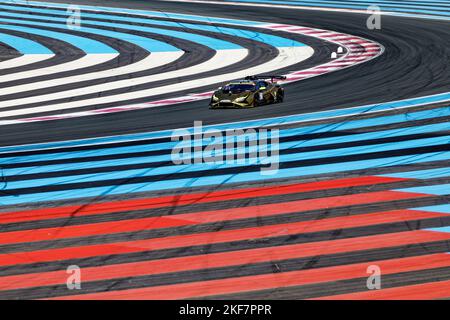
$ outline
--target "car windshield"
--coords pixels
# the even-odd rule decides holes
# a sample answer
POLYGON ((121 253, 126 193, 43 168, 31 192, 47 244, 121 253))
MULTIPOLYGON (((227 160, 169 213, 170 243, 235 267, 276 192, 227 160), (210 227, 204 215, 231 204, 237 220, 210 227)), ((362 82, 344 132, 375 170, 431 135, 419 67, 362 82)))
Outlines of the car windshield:
POLYGON ((228 84, 230 85, 226 85, 223 89, 223 92, 226 93, 230 92, 234 94, 243 92, 248 91, 253 91, 255 87, 253 84, 228 84))

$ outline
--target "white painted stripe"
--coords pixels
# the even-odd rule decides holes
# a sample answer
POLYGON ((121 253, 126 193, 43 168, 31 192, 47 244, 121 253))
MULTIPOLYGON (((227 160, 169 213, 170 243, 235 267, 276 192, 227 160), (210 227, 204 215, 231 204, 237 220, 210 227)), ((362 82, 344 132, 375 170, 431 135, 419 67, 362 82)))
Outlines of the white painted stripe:
MULTIPOLYGON (((233 49, 231 50, 220 50, 210 59, 204 62, 187 68, 141 77, 110 82, 102 84, 69 90, 61 91, 49 94, 30 97, 12 100, 6 100, 2 101, 0 109, 13 106, 31 103, 38 101, 48 101, 56 99, 60 99, 95 93, 100 93, 105 91, 129 87, 156 81, 171 79, 189 75, 193 75, 208 71, 222 68, 242 61, 248 54, 248 49, 233 49)), ((113 102, 148 96, 144 93, 149 90, 142 90, 129 93, 91 99, 80 100, 65 104, 58 104, 58 106, 66 106, 66 108, 72 108, 94 104, 113 102)), ((15 93, 15 88, 4 88, 9 90, 15 93)), ((157 92, 165 93, 170 93, 170 91, 164 92, 164 88, 157 92)), ((206 80, 201 83, 206 86, 208 83, 206 80)), ((173 90, 178 91, 183 89, 173 90)))
MULTIPOLYGON (((310 47, 289 47, 285 48, 279 48, 279 55, 272 60, 263 64, 254 67, 220 75, 178 83, 168 85, 139 91, 104 97, 97 98, 46 106, 23 109, 0 112, 0 117, 6 117, 23 115, 27 115, 35 113, 48 112, 64 110, 97 104, 110 103, 120 101, 154 96, 163 94, 192 89, 204 86, 208 84, 220 83, 243 77, 249 75, 281 69, 305 60, 312 56, 315 51, 310 47)), ((227 51, 227 57, 231 56, 228 49, 227 51)), ((36 96, 32 100, 36 101, 36 96)), ((224 55, 222 59, 226 58, 224 55)))
MULTIPOLYGON (((338 33, 336 33, 344 36, 348 39, 355 40, 359 43, 355 44, 346 40, 342 41, 329 39, 316 34, 311 36, 334 43, 347 49, 347 51, 337 59, 321 65, 312 68, 307 70, 317 70, 317 68, 324 68, 326 72, 320 73, 322 74, 350 67, 371 60, 384 53, 384 48, 381 44, 359 37, 338 33), (344 61, 344 59, 357 57, 361 53, 353 51, 349 46, 357 47, 358 48, 376 46, 378 51, 372 55, 356 61, 344 61), (337 66, 339 68, 331 68, 337 66)), ((32 117, 13 120, 8 120, 0 121, 0 125, 9 125, 14 124, 65 119, 111 113, 158 107, 208 99, 213 92, 205 92, 201 93, 173 98, 145 103, 115 107, 109 107, 101 109, 67 113, 52 116, 32 117)), ((282 32, 301 33, 297 30, 307 31, 308 30, 321 31, 325 30, 289 25, 274 24, 264 24, 257 27, 265 28, 282 32)), ((318 76, 321 74, 313 74, 301 76, 293 74, 299 71, 294 71, 287 75, 287 80, 283 83, 288 83, 298 81, 309 78, 318 76)))
POLYGON ((135 63, 116 68, 95 72, 87 73, 79 75, 60 78, 26 84, 16 86, 12 88, 0 88, 0 95, 5 95, 9 94, 40 89, 56 86, 63 84, 69 84, 89 80, 100 79, 98 78, 117 76, 140 71, 148 70, 168 64, 175 61, 185 53, 178 51, 176 52, 154 52, 145 58, 135 63))
POLYGON ((43 61, 52 58, 56 55, 52 54, 27 54, 6 61, 0 62, 0 69, 3 69, 19 67, 43 61))
POLYGON ((311 31, 303 31, 302 34, 314 36, 327 37, 332 36, 337 34, 335 32, 319 31, 321 32, 311 31))
POLYGON ((33 77, 52 74, 62 72, 68 71, 72 71, 77 69, 84 68, 92 66, 106 62, 118 56, 118 54, 88 54, 78 59, 64 63, 59 64, 40 69, 32 70, 5 75, 0 77, 0 83, 5 82, 23 79, 33 77))

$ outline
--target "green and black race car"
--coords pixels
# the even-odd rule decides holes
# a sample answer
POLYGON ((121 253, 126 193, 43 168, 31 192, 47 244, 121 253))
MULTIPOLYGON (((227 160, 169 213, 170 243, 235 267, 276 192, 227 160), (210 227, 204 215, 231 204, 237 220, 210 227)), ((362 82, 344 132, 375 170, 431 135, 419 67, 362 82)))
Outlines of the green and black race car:
POLYGON ((228 108, 249 108, 272 103, 283 102, 284 98, 284 89, 274 80, 284 80, 287 78, 283 76, 270 76, 251 76, 247 77, 243 80, 234 81, 229 83, 215 91, 212 96, 209 105, 211 109, 228 108))

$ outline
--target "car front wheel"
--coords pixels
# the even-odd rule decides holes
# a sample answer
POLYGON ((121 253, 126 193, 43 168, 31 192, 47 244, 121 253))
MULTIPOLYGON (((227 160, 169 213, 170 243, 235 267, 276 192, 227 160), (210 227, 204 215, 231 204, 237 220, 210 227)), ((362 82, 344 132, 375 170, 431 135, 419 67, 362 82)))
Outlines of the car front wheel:
POLYGON ((257 107, 261 105, 261 103, 259 99, 258 94, 255 94, 253 102, 253 107, 257 107))

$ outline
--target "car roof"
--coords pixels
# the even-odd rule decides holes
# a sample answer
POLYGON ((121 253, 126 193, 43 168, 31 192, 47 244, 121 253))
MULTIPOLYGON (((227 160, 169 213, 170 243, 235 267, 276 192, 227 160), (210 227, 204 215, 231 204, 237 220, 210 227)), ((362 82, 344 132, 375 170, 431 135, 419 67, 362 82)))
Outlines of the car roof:
POLYGON ((255 80, 247 80, 243 79, 245 80, 239 80, 233 81, 229 83, 226 84, 229 85, 234 85, 243 84, 256 85, 257 82, 261 82, 262 81, 270 83, 270 81, 268 80, 261 80, 263 79, 255 80))
POLYGON ((237 80, 239 81, 234 81, 227 84, 229 85, 242 84, 246 84, 255 85, 255 82, 254 81, 244 80, 237 80))

